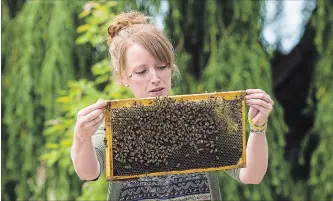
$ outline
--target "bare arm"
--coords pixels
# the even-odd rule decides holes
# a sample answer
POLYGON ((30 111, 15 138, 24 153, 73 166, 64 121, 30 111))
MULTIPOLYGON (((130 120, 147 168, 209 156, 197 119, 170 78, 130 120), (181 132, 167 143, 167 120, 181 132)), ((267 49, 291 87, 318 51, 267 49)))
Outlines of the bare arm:
POLYGON ((266 135, 264 134, 257 134, 250 133, 250 135, 248 139, 246 155, 246 168, 242 168, 240 171, 240 176, 239 174, 240 180, 241 182, 247 184, 259 184, 262 180, 267 170, 268 164, 268 149, 266 135))
MULTIPOLYGON (((262 180, 267 170, 268 164, 268 148, 266 136, 266 130, 262 130, 259 134, 251 131, 250 135, 248 139, 246 154, 246 168, 242 168, 239 174, 239 178, 242 183, 249 184, 259 184, 262 180)), ((270 112, 272 111, 274 103, 270 96, 260 89, 248 89, 246 97, 246 105, 250 106, 249 113, 249 117, 255 126, 264 126, 267 121, 270 112)))
POLYGON ((91 180, 95 179, 99 176, 100 172, 100 165, 97 159, 96 153, 92 143, 91 138, 87 138, 81 141, 81 140, 74 137, 73 144, 71 150, 71 157, 73 162, 74 168, 77 174, 81 180, 91 180))
POLYGON ((83 109, 78 113, 74 133, 74 137, 72 146, 71 151, 71 156, 75 171, 81 180, 91 180, 95 179, 99 176, 100 172, 100 165, 98 161, 92 141, 92 135, 95 133, 99 126, 103 121, 104 116, 102 108, 106 105, 105 101, 99 100, 98 102, 83 109))

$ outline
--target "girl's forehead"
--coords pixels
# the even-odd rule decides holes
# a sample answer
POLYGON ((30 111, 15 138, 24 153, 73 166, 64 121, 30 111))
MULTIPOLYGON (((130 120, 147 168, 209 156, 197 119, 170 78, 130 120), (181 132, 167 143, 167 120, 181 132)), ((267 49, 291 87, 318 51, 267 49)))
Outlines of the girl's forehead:
POLYGON ((162 62, 160 61, 154 57, 143 47, 139 45, 135 44, 131 46, 130 46, 127 51, 126 54, 126 67, 131 68, 141 67, 145 67, 159 65, 164 62, 162 62))
POLYGON ((135 63, 150 62, 154 62, 156 59, 144 48, 136 44, 129 47, 126 53, 126 59, 128 62, 135 63))

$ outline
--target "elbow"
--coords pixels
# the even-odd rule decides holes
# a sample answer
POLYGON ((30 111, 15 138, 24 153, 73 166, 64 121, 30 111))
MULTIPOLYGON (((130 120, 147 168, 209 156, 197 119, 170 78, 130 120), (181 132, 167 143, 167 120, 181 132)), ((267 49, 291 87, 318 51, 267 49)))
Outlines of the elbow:
POLYGON ((261 183, 264 177, 265 176, 263 176, 259 178, 255 178, 249 181, 251 183, 249 184, 253 184, 257 185, 261 183))
POLYGON ((253 184, 257 185, 261 183, 264 177, 264 176, 259 177, 258 175, 257 177, 251 176, 253 177, 249 176, 244 176, 246 177, 241 177, 240 180, 243 184, 253 184))
POLYGON ((75 171, 80 180, 85 181, 90 179, 85 175, 81 174, 80 173, 80 172, 76 170, 75 171))
POLYGON ((96 176, 82 175, 77 174, 80 179, 80 180, 85 181, 90 181, 97 180, 98 176, 99 175, 96 176))
POLYGON ((100 170, 99 163, 96 168, 88 167, 83 167, 80 161, 73 159, 72 161, 74 169, 74 170, 79 178, 83 181, 88 181, 95 180, 99 177, 100 173, 100 170))
POLYGON ((260 179, 255 179, 257 178, 253 179, 249 179, 247 182, 247 184, 252 184, 257 185, 261 183, 262 182, 262 178, 260 179))
POLYGON ((89 181, 96 180, 99 176, 99 172, 95 172, 93 173, 91 172, 89 173, 85 171, 81 171, 76 169, 77 168, 74 168, 76 173, 80 179, 80 180, 85 181, 89 181))
POLYGON ((260 173, 258 172, 253 173, 245 172, 242 173, 242 171, 239 176, 240 176, 240 181, 244 184, 252 184, 257 185, 261 183, 264 178, 266 171, 264 171, 260 173))

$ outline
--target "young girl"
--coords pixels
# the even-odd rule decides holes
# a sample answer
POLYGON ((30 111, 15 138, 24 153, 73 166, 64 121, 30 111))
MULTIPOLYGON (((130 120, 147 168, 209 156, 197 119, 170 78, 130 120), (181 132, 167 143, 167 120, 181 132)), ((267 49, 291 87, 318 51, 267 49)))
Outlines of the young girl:
MULTIPOLYGON (((117 77, 125 87, 129 87, 136 98, 140 98, 161 96, 170 94, 172 73, 178 71, 177 67, 174 63, 174 51, 169 39, 154 25, 149 23, 150 18, 142 13, 132 11, 116 16, 113 23, 108 28, 109 39, 108 43, 113 67, 117 77)), ((183 174, 153 177, 147 177, 123 181, 109 181, 107 200, 207 200, 221 200, 217 172, 183 174)), ((100 100, 95 103, 78 111, 71 154, 76 174, 83 180, 96 180, 104 169, 105 165, 105 149, 103 140, 105 135, 103 119, 103 109, 106 105, 106 101, 100 100)), ((265 175, 268 164, 268 148, 265 133, 267 126, 267 120, 274 103, 268 94, 260 89, 246 89, 246 103, 249 107, 249 120, 251 131, 248 139, 246 155, 247 161, 247 167, 227 170, 228 174, 238 181, 245 184, 259 184, 265 175)))

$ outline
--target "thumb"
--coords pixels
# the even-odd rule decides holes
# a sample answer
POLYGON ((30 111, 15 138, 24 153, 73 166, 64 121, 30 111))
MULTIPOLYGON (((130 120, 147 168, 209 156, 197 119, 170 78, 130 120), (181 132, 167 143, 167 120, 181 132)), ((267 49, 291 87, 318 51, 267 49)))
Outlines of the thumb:
POLYGON ((252 119, 257 113, 258 112, 257 109, 256 109, 252 107, 250 107, 249 112, 249 117, 252 119))

